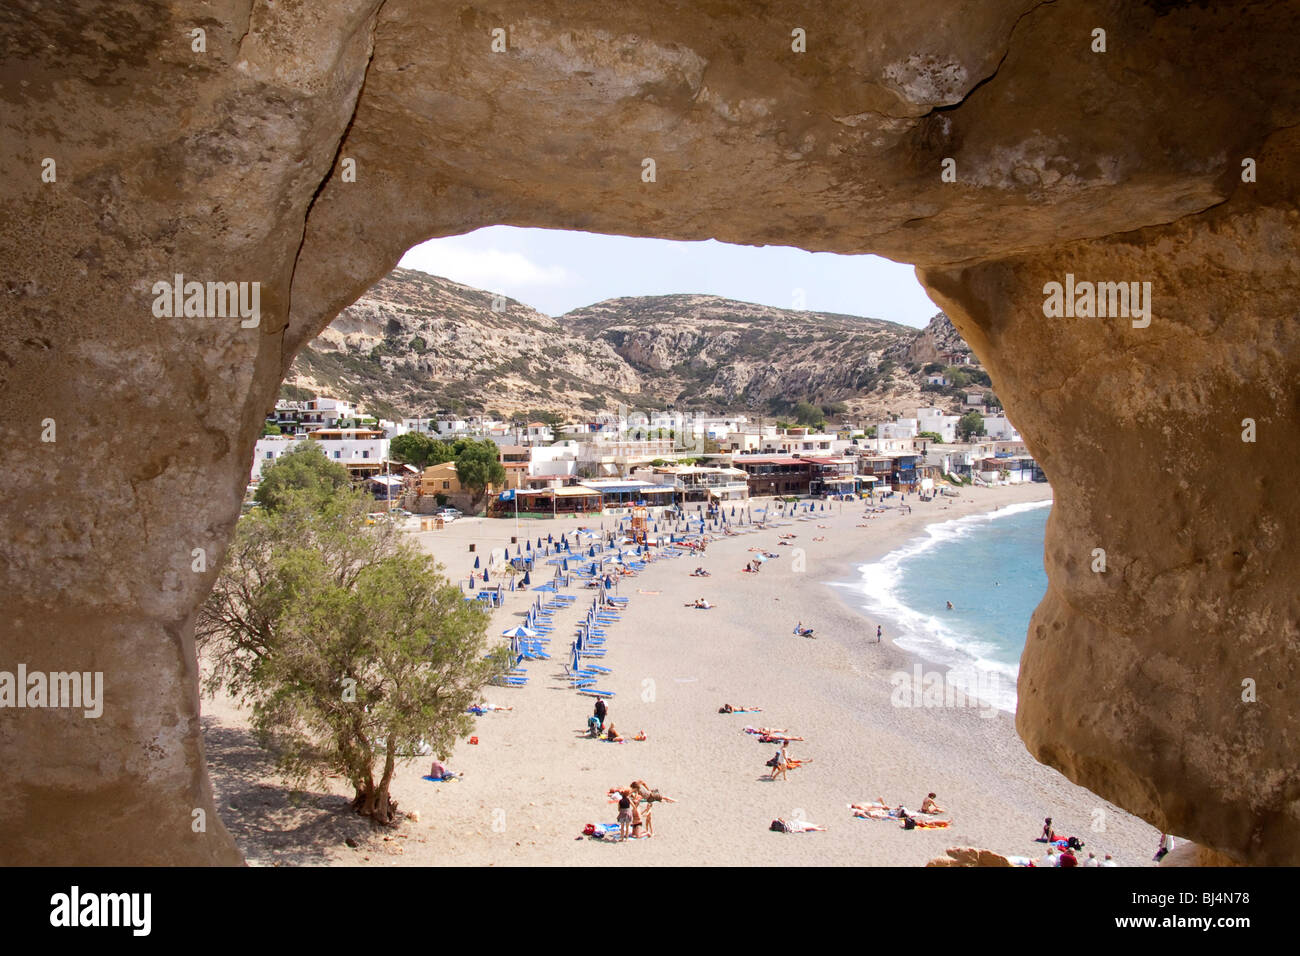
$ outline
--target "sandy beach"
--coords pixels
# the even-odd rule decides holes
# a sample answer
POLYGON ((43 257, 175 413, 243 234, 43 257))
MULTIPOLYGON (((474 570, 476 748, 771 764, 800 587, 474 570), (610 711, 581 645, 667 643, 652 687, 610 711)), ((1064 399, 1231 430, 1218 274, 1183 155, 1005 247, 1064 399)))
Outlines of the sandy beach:
MULTIPOLYGON (((351 795, 346 787, 291 794, 253 741, 243 713, 226 698, 203 701, 205 744, 219 809, 250 863, 257 865, 922 865, 950 846, 976 846, 1011 855, 1042 857, 1044 845, 1034 842, 1045 816, 1053 816, 1058 834, 1079 836, 1099 856, 1112 852, 1120 865, 1150 865, 1159 832, 1032 760, 1014 732, 1011 715, 975 706, 897 706, 891 675, 936 669, 890 642, 894 623, 866 618, 840 584, 858 579, 858 568, 922 533, 926 524, 1051 496, 1046 484, 962 489, 959 497, 914 505, 865 518, 862 502, 829 505, 813 519, 711 542, 705 555, 659 560, 619 585, 630 607, 608 631, 607 657, 610 717, 624 736, 643 731, 648 740, 611 743, 585 737, 585 722, 593 703, 562 680, 565 652, 592 593, 575 586, 579 604, 556 614, 549 661, 529 662, 527 687, 486 689, 487 702, 514 708, 476 718, 477 746, 460 741, 447 764, 465 776, 450 783, 427 782, 428 759, 411 760, 399 769, 392 791, 402 810, 418 812, 419 819, 385 832, 340 809, 351 795), (654 838, 615 843, 581 837, 584 824, 613 822, 617 814, 605 791, 641 778, 679 802, 656 806, 654 838), (846 805, 878 798, 916 810, 927 791, 936 791, 950 829, 903 831, 896 822, 854 819, 846 805), (771 782, 764 763, 777 748, 743 732, 746 725, 783 728, 806 739, 789 752, 812 763, 771 782), (785 835, 768 830, 775 817, 811 820, 827 831, 785 835), (755 574, 741 572, 755 547, 782 554, 755 574), (758 714, 718 714, 723 703, 762 706, 758 714), (793 635, 796 620, 815 628, 816 640, 793 635), (699 596, 717 605, 710 611, 683 606, 699 596), (688 576, 697 564, 712 572, 708 579, 688 576), (884 624, 886 641, 875 643, 876 623, 884 624)), ((477 553, 587 525, 600 520, 515 521, 472 518, 411 537, 463 582, 477 553)), ((518 591, 492 614, 491 635, 519 623, 534 593, 518 591)))

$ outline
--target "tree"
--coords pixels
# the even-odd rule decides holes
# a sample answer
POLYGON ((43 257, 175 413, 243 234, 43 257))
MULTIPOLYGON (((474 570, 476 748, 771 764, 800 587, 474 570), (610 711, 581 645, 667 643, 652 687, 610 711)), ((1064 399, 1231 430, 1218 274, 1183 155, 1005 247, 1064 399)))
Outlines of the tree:
POLYGON ((499 459, 498 446, 490 440, 482 441, 468 441, 455 458, 457 476, 462 487, 471 492, 473 505, 476 507, 489 485, 498 485, 504 483, 506 476, 505 470, 499 459))
POLYGON ((280 510, 256 512, 241 520, 214 589, 199 610, 194 633, 212 668, 204 683, 210 691, 223 687, 253 708, 252 725, 261 743, 274 751, 281 771, 295 784, 341 775, 354 786, 353 809, 381 823, 394 823, 397 809, 388 791, 398 760, 415 755, 423 741, 445 760, 456 740, 472 729, 465 710, 478 699, 482 685, 510 666, 506 652, 485 659, 487 612, 462 600, 460 589, 441 576, 432 558, 413 549, 388 522, 366 525, 367 500, 360 492, 341 489, 321 500, 303 489, 288 492, 280 510))
POLYGON ((264 509, 275 511, 283 507, 292 493, 301 491, 309 500, 322 501, 350 484, 347 468, 328 459, 316 441, 302 441, 264 468, 253 499, 264 509))
POLYGON ((822 409, 805 400, 799 400, 793 408, 795 419, 798 424, 821 428, 825 426, 825 416, 822 409))
POLYGON ((278 436, 282 434, 282 430, 278 424, 271 422, 266 422, 263 427, 262 436, 278 436))
POLYGON ((970 411, 963 415, 959 420, 956 427, 957 435, 965 442, 970 441, 972 437, 986 435, 983 417, 978 412, 970 411))
POLYGON ((423 470, 430 465, 437 464, 452 460, 454 456, 452 449, 446 442, 418 432, 408 432, 390 440, 390 454, 395 460, 409 463, 423 470))
POLYGON ((942 435, 936 432, 930 431, 920 431, 918 434, 918 438, 925 438, 937 444, 942 444, 943 440, 942 435))

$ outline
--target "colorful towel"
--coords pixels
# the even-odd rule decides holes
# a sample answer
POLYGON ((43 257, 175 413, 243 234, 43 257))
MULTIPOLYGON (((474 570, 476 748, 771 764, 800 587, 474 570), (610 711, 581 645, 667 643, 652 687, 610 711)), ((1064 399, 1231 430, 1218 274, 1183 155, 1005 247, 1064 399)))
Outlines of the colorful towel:
POLYGON ((457 780, 460 778, 455 774, 448 774, 441 777, 434 777, 430 775, 424 775, 422 779, 432 782, 444 782, 457 780))

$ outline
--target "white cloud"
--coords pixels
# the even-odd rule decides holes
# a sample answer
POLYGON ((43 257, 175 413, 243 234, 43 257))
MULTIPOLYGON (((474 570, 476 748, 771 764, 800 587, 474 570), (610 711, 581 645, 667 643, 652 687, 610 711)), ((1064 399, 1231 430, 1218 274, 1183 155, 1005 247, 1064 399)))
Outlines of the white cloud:
POLYGON ((521 253, 490 249, 458 248, 443 241, 434 240, 409 249, 398 265, 443 277, 478 288, 490 290, 509 290, 521 287, 551 287, 571 284, 573 276, 561 266, 542 266, 521 253))

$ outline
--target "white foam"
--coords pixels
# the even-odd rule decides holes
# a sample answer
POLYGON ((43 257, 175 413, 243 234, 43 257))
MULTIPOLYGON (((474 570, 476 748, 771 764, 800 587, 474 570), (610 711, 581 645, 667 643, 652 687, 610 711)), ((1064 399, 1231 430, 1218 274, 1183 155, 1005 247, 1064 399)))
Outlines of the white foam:
POLYGON ((991 512, 965 516, 928 525, 923 536, 911 540, 874 563, 859 567, 861 581, 852 586, 869 599, 864 609, 894 621, 899 630, 894 643, 948 668, 948 681, 968 692, 979 690, 993 698, 987 702, 1009 712, 1015 712, 1018 667, 995 659, 998 648, 989 642, 956 630, 940 618, 913 609, 900 599, 896 590, 903 577, 902 563, 943 543, 968 537, 976 530, 1004 517, 1051 506, 1050 500, 1013 504, 991 512), (988 695, 990 685, 995 691, 988 695))

